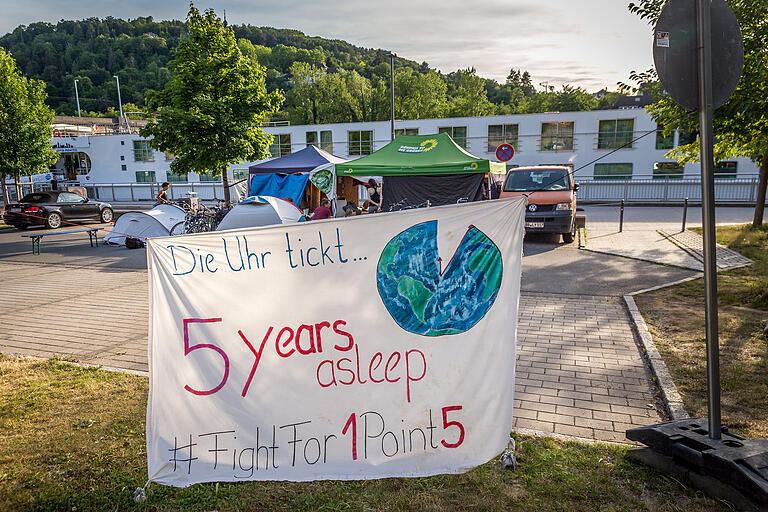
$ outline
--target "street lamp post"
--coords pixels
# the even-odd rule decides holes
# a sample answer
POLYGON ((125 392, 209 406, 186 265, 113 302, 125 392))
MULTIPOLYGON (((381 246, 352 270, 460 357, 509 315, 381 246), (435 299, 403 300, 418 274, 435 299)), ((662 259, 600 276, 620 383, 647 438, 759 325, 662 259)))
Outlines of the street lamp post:
POLYGON ((75 92, 76 96, 76 100, 78 113, 78 117, 81 117, 81 113, 79 99, 78 89, 77 85, 78 81, 76 78, 74 81, 75 92))
POLYGON ((390 51, 384 53, 389 56, 390 60, 390 97, 391 119, 391 140, 394 140, 395 136, 395 126, 394 95, 394 61, 396 54, 390 51))
POLYGON ((122 124, 123 116, 123 111, 121 98, 119 77, 116 75, 114 75, 115 80, 116 78, 119 108, 120 119, 119 124, 122 124))

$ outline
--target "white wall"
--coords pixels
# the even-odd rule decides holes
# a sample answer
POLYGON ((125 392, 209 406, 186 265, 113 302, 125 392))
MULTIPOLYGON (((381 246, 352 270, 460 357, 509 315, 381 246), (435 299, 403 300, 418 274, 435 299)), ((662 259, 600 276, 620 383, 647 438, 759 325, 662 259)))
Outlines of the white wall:
MULTIPOLYGON (((655 123, 643 109, 623 109, 579 112, 551 113, 396 121, 395 128, 419 128, 419 134, 437 133, 439 127, 467 126, 467 150, 474 155, 495 160, 495 154, 487 152, 488 125, 505 124, 519 124, 518 151, 509 163, 519 165, 556 164, 574 164, 575 168, 587 165, 576 173, 576 178, 588 179, 593 176, 594 165, 589 162, 604 156, 600 163, 632 163, 634 178, 648 177, 652 174, 654 162, 671 161, 664 157, 666 150, 655 150, 655 123), (634 143, 632 148, 619 150, 607 156, 610 150, 597 150, 597 137, 599 120, 634 119, 634 138, 651 130, 651 133, 634 143), (541 122, 574 122, 574 151, 540 151, 541 122)), ((139 135, 119 135, 87 137, 89 146, 79 149, 89 155, 92 167, 89 175, 81 177, 81 183, 128 183, 136 181, 136 171, 155 171, 157 182, 166 181, 170 163, 162 152, 154 151, 154 162, 138 162, 134 161, 133 140, 140 140, 139 135), (122 164, 127 168, 121 171, 122 164)), ((332 131, 333 153, 343 158, 358 158, 349 155, 348 132, 355 130, 373 130, 374 150, 381 148, 390 141, 390 122, 373 122, 329 124, 264 128, 269 134, 291 134, 291 150, 297 151, 306 147, 306 132, 332 131)), ((742 176, 756 175, 760 169, 747 158, 734 158, 738 163, 737 175, 742 176)), ((687 164, 684 169, 685 176, 696 177, 700 172, 699 164, 687 164)), ((230 170, 247 168, 250 162, 231 166, 230 170)), ((200 178, 190 173, 188 182, 198 182, 200 178)))

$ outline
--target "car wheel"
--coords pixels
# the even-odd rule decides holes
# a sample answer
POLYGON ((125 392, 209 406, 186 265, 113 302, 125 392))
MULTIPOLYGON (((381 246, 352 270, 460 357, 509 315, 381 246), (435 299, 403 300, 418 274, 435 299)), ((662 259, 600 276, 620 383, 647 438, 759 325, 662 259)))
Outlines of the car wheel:
POLYGON ((107 208, 102 209, 101 214, 101 221, 104 223, 108 223, 112 221, 113 217, 113 211, 112 209, 107 207, 107 208))
POLYGON ((61 214, 55 212, 51 212, 48 216, 46 220, 46 226, 51 229, 56 229, 60 227, 62 222, 61 214))
POLYGON ((571 232, 562 234, 563 242, 568 244, 572 243, 575 239, 576 231, 576 227, 574 222, 571 232))

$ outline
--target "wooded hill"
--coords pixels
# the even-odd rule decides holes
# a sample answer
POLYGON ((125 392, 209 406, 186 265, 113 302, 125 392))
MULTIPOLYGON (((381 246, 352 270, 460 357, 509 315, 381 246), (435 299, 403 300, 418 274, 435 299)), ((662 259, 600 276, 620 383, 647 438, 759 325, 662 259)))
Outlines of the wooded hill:
MULTIPOLYGON (((48 102, 59 115, 77 115, 73 81, 77 78, 81 109, 90 115, 114 115, 117 105, 115 74, 120 77, 121 96, 126 111, 142 109, 146 91, 162 89, 171 76, 167 64, 186 29, 183 21, 154 21, 151 16, 127 20, 108 17, 104 19, 63 20, 55 24, 41 22, 19 27, 0 38, 0 46, 11 52, 26 77, 41 79, 47 83, 48 102)), ((381 49, 362 48, 343 41, 308 36, 299 31, 234 24, 233 29, 243 54, 267 68, 267 89, 280 89, 287 98, 277 119, 289 119, 293 124, 379 120, 389 119, 389 59, 381 49)), ((599 101, 582 89, 565 86, 561 91, 536 91, 527 72, 512 69, 505 83, 478 77, 473 68, 445 74, 435 71, 425 62, 420 63, 397 57, 395 64, 396 117, 403 119, 548 111, 588 110, 607 106, 616 98, 613 94, 599 101)))

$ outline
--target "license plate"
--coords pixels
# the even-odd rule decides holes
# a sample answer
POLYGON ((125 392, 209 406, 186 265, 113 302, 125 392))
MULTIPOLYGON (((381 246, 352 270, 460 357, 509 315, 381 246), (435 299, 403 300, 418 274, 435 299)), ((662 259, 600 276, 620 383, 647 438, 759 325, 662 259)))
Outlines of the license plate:
POLYGON ((525 222, 525 228, 538 228, 543 229, 544 227, 544 222, 525 222))

